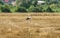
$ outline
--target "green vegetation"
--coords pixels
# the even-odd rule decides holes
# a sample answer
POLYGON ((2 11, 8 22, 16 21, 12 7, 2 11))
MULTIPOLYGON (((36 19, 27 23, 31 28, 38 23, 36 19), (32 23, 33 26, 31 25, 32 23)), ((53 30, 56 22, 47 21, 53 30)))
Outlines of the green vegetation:
POLYGON ((37 5, 37 1, 39 0, 16 0, 16 5, 15 6, 8 4, 6 4, 0 1, 0 12, 11 12, 9 13, 18 12, 60 12, 60 0, 41 0, 47 2, 44 4, 37 5))

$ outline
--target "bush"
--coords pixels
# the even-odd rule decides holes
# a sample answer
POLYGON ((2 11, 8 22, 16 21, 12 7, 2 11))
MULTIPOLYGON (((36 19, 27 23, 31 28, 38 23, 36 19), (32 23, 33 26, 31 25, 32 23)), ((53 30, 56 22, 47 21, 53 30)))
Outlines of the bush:
POLYGON ((30 6, 29 10, 28 8, 29 12, 42 12, 42 8, 38 7, 30 6))
POLYGON ((53 9, 49 6, 47 5, 43 7, 43 12, 54 12, 53 9))
POLYGON ((0 11, 1 13, 1 8, 2 6, 0 4, 0 11))
POLYGON ((11 6, 10 4, 9 8, 12 13, 16 11, 17 10, 17 6, 11 6))
POLYGON ((1 11, 7 13, 7 12, 11 12, 8 5, 4 5, 1 7, 1 11))
POLYGON ((54 12, 60 12, 60 6, 55 4, 51 4, 50 6, 54 12))
POLYGON ((44 11, 49 12, 53 12, 53 10, 49 7, 44 11))
POLYGON ((27 12, 26 8, 24 7, 17 7, 16 13, 17 12, 27 12))
POLYGON ((3 5, 4 5, 4 3, 0 1, 0 4, 3 5))

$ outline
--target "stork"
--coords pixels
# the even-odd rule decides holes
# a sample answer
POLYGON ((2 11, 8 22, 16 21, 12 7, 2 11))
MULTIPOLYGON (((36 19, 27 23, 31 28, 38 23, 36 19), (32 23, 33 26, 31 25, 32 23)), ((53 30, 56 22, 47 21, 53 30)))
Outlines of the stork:
POLYGON ((30 23, 31 22, 31 18, 33 17, 29 16, 25 19, 30 23))
POLYGON ((31 16, 30 16, 26 18, 26 20, 30 20, 31 18, 31 16))

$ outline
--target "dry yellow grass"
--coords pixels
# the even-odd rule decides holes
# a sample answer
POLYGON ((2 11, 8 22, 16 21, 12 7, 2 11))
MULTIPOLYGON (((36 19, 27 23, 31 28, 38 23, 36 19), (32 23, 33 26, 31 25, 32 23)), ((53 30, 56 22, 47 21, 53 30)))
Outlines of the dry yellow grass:
POLYGON ((29 14, 26 13, 22 14, 23 13, 18 14, 20 13, 14 13, 16 14, 12 13, 13 14, 5 13, 7 14, 2 13, 1 15, 0 13, 0 38, 60 38, 60 14, 54 13, 36 13, 38 14, 34 13, 36 14, 31 13, 27 13, 29 14), (32 17, 31 22, 30 22, 26 20, 27 16, 28 16, 31 15, 32 17))

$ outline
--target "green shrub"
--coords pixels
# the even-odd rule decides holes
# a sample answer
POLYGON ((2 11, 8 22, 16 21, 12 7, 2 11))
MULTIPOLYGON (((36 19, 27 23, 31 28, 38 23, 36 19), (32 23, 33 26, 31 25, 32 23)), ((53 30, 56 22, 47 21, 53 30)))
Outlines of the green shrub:
POLYGON ((28 8, 29 12, 42 12, 42 8, 38 7, 30 6, 29 10, 28 8))
POLYGON ((46 6, 43 6, 43 12, 54 12, 52 8, 48 5, 44 5, 46 6))
POLYGON ((0 1, 0 4, 3 5, 4 5, 4 3, 0 1))
POLYGON ((11 6, 10 4, 9 8, 12 13, 13 13, 17 10, 17 6, 11 6))
POLYGON ((16 13, 17 12, 27 12, 26 8, 24 7, 17 7, 16 13))
POLYGON ((6 13, 9 12, 7 13, 11 12, 8 5, 4 5, 1 7, 1 11, 6 13))
POLYGON ((49 12, 53 12, 53 10, 49 7, 44 11, 49 12))
POLYGON ((60 5, 52 4, 50 6, 54 12, 60 12, 60 5))
POLYGON ((0 11, 1 13, 1 8, 2 6, 0 4, 0 11))

